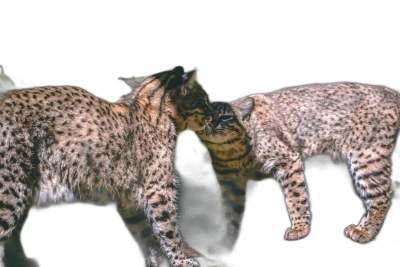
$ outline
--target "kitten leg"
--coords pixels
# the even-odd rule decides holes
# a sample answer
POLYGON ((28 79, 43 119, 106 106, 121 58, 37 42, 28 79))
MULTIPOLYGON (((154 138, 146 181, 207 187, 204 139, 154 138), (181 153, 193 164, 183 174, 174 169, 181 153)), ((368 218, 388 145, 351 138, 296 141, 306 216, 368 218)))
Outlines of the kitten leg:
POLYGON ((360 197, 363 199, 367 212, 363 217, 357 226, 353 225, 348 226, 345 230, 345 235, 354 241, 357 241, 361 243, 366 243, 372 240, 378 233, 382 226, 391 203, 390 178, 391 166, 390 155, 385 155, 389 151, 383 151, 380 147, 369 151, 358 152, 356 156, 353 156, 349 162, 350 171, 354 180, 356 189, 360 197))
POLYGON ((285 197, 285 200, 289 214, 292 223, 292 227, 287 229, 284 238, 287 240, 296 240, 304 237, 308 235, 310 229, 311 217, 309 208, 308 195, 306 189, 306 184, 304 174, 303 165, 299 156, 292 159, 285 159, 284 163, 276 164, 275 178, 281 183, 285 197))
POLYGON ((247 179, 245 178, 233 176, 218 176, 218 180, 220 187, 222 198, 222 214, 224 215, 226 222, 226 231, 220 243, 216 245, 209 249, 209 253, 221 253, 228 252, 232 250, 238 238, 240 231, 240 227, 244 212, 245 207, 246 191, 247 179))

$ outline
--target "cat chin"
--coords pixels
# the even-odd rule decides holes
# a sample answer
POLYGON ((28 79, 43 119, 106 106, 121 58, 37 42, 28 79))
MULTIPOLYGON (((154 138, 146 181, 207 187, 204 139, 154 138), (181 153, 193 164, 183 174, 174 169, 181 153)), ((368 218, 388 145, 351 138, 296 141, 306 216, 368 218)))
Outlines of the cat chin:
POLYGON ((203 122, 200 123, 196 122, 191 121, 193 122, 188 122, 187 125, 186 129, 189 129, 195 131, 203 131, 206 127, 207 124, 203 122))
POLYGON ((219 134, 218 133, 214 128, 208 128, 208 129, 201 131, 196 131, 196 133, 200 139, 202 141, 208 143, 221 144, 225 143, 229 141, 229 138, 226 137, 219 134))
POLYGON ((212 138, 207 139, 206 137, 205 141, 211 142, 215 144, 227 144, 225 143, 229 142, 229 138, 227 138, 223 136, 218 135, 214 135, 211 132, 211 135, 207 136, 212 138))

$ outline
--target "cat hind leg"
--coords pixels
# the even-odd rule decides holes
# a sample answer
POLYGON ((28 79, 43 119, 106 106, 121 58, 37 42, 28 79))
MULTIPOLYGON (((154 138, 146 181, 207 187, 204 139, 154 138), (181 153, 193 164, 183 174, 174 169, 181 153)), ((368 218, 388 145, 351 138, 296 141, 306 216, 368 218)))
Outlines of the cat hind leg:
POLYGON ((348 226, 345 230, 345 235, 354 241, 362 243, 370 242, 378 233, 382 226, 387 213, 391 204, 390 178, 391 166, 390 155, 384 155, 388 153, 379 152, 376 148, 372 150, 357 153, 356 157, 353 157, 349 163, 351 173, 354 180, 355 186, 358 194, 362 198, 367 211, 357 226, 353 225, 348 226))
POLYGON ((20 235, 23 225, 24 224, 28 214, 28 208, 20 219, 16 227, 13 231, 10 238, 4 243, 4 249, 2 259, 4 267, 12 267, 16 266, 21 267, 39 267, 38 263, 33 259, 27 258, 24 252, 21 242, 20 235))

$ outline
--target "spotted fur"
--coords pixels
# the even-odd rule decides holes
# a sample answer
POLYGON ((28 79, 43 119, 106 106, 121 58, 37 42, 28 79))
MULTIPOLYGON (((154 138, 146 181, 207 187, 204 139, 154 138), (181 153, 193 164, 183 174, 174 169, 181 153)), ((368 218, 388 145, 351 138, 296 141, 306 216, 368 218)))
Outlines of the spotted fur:
POLYGON ((344 234, 353 240, 362 243, 370 242, 379 232, 391 203, 390 177, 391 167, 390 156, 392 152, 399 127, 400 95, 396 92, 385 87, 351 83, 334 83, 330 84, 313 84, 282 89, 268 94, 256 94, 231 103, 212 103, 216 116, 210 125, 214 126, 196 133, 210 153, 213 165, 222 193, 224 212, 227 222, 227 232, 221 245, 228 249, 232 248, 238 236, 244 209, 247 181, 264 179, 268 173, 272 173, 282 186, 292 226, 286 231, 285 239, 294 240, 307 236, 310 229, 311 218, 304 174, 303 159, 318 154, 327 154, 336 160, 342 160, 347 163, 358 194, 363 200, 367 211, 359 224, 347 227, 344 234))
MULTIPOLYGON (((96 97, 81 88, 69 86, 52 86, 10 91, 0 96, 0 238, 20 250, 23 257, 23 251, 15 245, 29 208, 33 205, 45 205, 62 202, 86 201, 104 204, 114 200, 118 205, 118 210, 128 227, 133 224, 140 223, 147 225, 139 237, 135 236, 139 243, 149 240, 152 245, 144 251, 148 266, 158 266, 161 258, 160 247, 172 266, 197 266, 198 264, 183 253, 186 248, 179 233, 176 199, 177 181, 173 174, 174 167, 173 163, 176 137, 179 132, 187 128, 201 130, 211 118, 212 114, 206 93, 194 79, 194 72, 184 73, 183 68, 178 67, 173 70, 152 75, 143 81, 136 90, 116 103, 110 103, 96 97)), ((12 257, 5 254, 4 261, 7 266, 15 266, 12 257)))

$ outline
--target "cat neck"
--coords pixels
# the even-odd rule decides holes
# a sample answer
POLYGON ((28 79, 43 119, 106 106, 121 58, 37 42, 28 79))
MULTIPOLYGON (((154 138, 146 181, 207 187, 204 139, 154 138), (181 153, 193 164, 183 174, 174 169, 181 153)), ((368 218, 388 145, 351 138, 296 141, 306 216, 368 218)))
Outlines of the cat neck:
POLYGON ((177 135, 177 125, 175 116, 174 112, 170 112, 170 110, 166 110, 161 107, 169 105, 160 105, 156 106, 152 105, 144 105, 141 103, 134 104, 134 99, 122 99, 115 104, 113 108, 114 112, 121 118, 122 123, 124 123, 126 127, 130 128, 141 129, 149 129, 151 128, 159 133, 163 132, 175 140, 177 135))
POLYGON ((241 139, 236 141, 230 145, 230 143, 216 144, 204 143, 208 149, 212 160, 212 164, 215 171, 217 175, 221 175, 225 176, 234 175, 241 170, 245 171, 251 169, 254 164, 253 163, 256 158, 254 152, 250 143, 249 139, 245 137, 241 137, 241 139))

